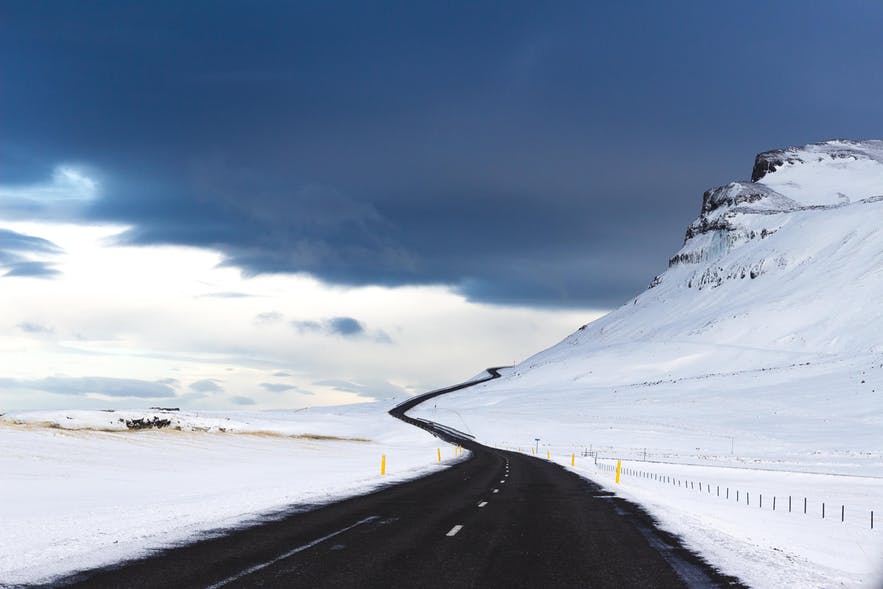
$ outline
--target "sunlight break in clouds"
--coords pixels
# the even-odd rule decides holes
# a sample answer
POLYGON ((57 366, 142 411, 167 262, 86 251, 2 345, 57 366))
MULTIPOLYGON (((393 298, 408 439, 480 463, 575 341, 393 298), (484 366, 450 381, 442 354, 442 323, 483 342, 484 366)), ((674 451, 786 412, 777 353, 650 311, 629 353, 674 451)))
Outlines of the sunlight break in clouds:
POLYGON ((157 404, 197 408, 223 408, 248 404, 258 408, 286 408, 354 402, 372 398, 412 394, 468 377, 490 364, 508 364, 545 345, 552 343, 593 316, 587 312, 534 310, 473 304, 443 287, 331 287, 306 275, 265 275, 244 278, 238 269, 225 267, 221 253, 192 247, 134 247, 118 245, 117 237, 129 227, 14 221, 0 222, 0 229, 54 245, 47 259, 57 273, 44 281, 18 275, 0 278, 0 305, 4 310, 0 351, 5 361, 0 390, 0 408, 127 407, 157 404))

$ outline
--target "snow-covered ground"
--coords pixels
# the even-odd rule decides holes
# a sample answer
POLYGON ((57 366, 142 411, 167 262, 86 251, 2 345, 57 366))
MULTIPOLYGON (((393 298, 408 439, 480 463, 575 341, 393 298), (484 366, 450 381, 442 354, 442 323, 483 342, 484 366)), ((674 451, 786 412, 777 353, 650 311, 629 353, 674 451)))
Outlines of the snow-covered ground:
POLYGON ((55 576, 142 555, 149 550, 190 539, 214 529, 232 526, 295 506, 306 506, 368 491, 378 486, 424 474, 455 461, 454 449, 422 431, 388 416, 389 401, 370 404, 291 411, 216 413, 141 411, 80 411, 24 412, 0 416, 0 523, 0 585, 45 581, 55 576), (129 430, 124 421, 153 419, 172 422, 161 429, 129 430), (381 455, 387 455, 387 476, 380 476, 381 455), (444 463, 436 462, 440 446, 444 463))
MULTIPOLYGON (((473 434, 486 443, 526 451, 539 439, 540 453, 568 462, 572 452, 598 451, 602 457, 644 461, 642 469, 693 480, 777 497, 777 514, 740 505, 628 477, 616 490, 646 505, 659 520, 728 573, 737 575, 756 587, 879 586, 883 581, 883 524, 870 531, 870 510, 883 511, 883 306, 883 142, 834 141, 759 155, 753 181, 735 182, 707 191, 700 216, 689 228, 684 245, 648 289, 613 312, 505 372, 504 378, 439 398, 435 408, 418 407, 411 415, 432 419, 473 434), (809 499, 813 516, 785 518, 778 504, 789 495, 809 499), (831 511, 823 522, 820 513, 822 500, 831 511), (846 523, 839 522, 841 504, 845 505, 846 523)), ((580 472, 603 483, 609 480, 607 469, 596 470, 593 464, 580 472)))

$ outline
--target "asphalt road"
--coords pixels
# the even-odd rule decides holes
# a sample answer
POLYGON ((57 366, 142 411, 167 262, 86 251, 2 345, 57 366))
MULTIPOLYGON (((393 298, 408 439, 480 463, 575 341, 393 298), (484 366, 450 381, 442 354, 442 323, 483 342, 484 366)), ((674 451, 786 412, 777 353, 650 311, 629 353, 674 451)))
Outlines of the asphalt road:
POLYGON ((147 558, 73 576, 54 586, 113 588, 162 587, 382 588, 401 587, 413 588, 690 587, 742 587, 736 579, 724 576, 681 546, 677 539, 657 529, 645 512, 559 466, 545 460, 485 447, 458 433, 403 415, 413 405, 462 386, 426 394, 394 409, 391 413, 448 440, 455 440, 473 453, 471 458, 436 474, 307 511, 285 514, 263 524, 236 530, 192 544, 165 550, 147 558))

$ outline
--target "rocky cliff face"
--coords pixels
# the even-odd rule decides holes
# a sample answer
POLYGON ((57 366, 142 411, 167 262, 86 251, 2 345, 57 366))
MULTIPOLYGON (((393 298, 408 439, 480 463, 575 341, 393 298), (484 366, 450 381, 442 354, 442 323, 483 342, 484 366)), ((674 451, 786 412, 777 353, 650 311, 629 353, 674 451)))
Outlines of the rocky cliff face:
POLYGON ((792 165, 823 162, 827 160, 833 161, 842 160, 854 160, 869 159, 881 162, 881 154, 883 154, 883 141, 850 141, 841 139, 807 145, 799 148, 794 147, 763 152, 757 155, 752 172, 751 182, 758 182, 768 174, 772 173, 786 165, 792 165))
MULTIPOLYGON (((764 239, 775 233, 787 219, 789 213, 843 206, 852 203, 883 198, 883 141, 856 141, 836 140, 804 146, 763 152, 756 156, 751 182, 740 181, 713 188, 704 193, 700 217, 687 228, 684 246, 670 261, 670 267, 682 264, 698 264, 720 258, 742 244, 755 239, 764 239)), ((712 269, 707 272, 717 277, 709 284, 720 285, 719 276, 755 277, 764 270, 760 269, 712 269)), ((700 279, 689 284, 707 285, 708 281, 700 279)), ((658 285, 661 279, 657 276, 653 285, 658 285)))

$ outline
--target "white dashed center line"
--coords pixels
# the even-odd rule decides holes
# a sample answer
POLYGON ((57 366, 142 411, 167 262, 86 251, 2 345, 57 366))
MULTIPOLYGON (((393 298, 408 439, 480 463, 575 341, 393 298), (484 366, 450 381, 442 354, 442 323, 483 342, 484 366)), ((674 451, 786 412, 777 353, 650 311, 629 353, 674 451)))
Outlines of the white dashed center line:
POLYGON ((479 509, 487 505, 488 503, 487 501, 483 501, 478 504, 479 509))
POLYGON ((451 537, 456 535, 463 527, 463 525, 455 525, 446 535, 446 536, 451 537))
MULTIPOLYGON (((208 589, 216 589, 243 578, 244 577, 268 567, 282 560, 290 557, 338 535, 342 534, 358 526, 378 520, 380 516, 370 516, 351 525, 314 540, 299 547, 293 549, 273 559, 246 569, 219 582, 209 586, 208 589)), ((455 533, 463 526, 456 526, 452 533, 455 533)))

